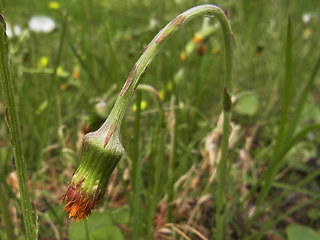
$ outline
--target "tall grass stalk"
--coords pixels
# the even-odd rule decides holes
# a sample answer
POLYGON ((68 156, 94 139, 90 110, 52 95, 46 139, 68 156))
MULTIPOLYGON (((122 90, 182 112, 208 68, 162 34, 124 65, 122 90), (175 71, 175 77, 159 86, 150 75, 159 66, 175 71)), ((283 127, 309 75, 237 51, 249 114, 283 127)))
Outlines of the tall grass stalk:
POLYGON ((167 199, 168 205, 168 212, 167 217, 169 222, 173 222, 173 211, 174 191, 174 169, 173 169, 175 164, 176 154, 177 137, 176 116, 176 111, 177 111, 174 107, 176 99, 174 95, 171 99, 170 104, 171 111, 170 116, 169 125, 170 123, 170 150, 168 168, 168 201, 167 199))
POLYGON ((1 85, 3 90, 3 94, 7 109, 8 112, 7 119, 10 131, 11 141, 13 148, 17 173, 19 184, 19 188, 21 199, 21 204, 22 206, 24 223, 26 231, 27 239, 32 240, 37 239, 37 231, 36 216, 32 208, 30 196, 28 189, 27 181, 26 166, 23 154, 23 150, 22 137, 20 127, 19 118, 16 106, 13 82, 11 77, 8 54, 8 40, 6 34, 6 24, 3 17, 0 14, 0 75, 1 85))
POLYGON ((290 116, 289 108, 293 105, 292 86, 292 71, 293 67, 292 50, 292 37, 290 20, 288 20, 287 29, 287 34, 285 46, 285 72, 283 88, 284 92, 282 102, 282 108, 283 110, 278 128, 278 133, 271 161, 268 167, 250 191, 244 200, 244 202, 251 197, 254 192, 261 186, 261 190, 257 202, 257 210, 254 216, 249 220, 246 231, 247 231, 246 236, 250 230, 256 219, 264 210, 263 204, 272 186, 275 177, 284 162, 286 154, 292 149, 292 147, 305 137, 309 133, 320 128, 320 124, 312 124, 304 128, 296 133, 295 131, 299 123, 302 111, 306 103, 307 97, 315 80, 316 75, 320 67, 320 54, 310 75, 310 77, 307 83, 302 90, 297 101, 297 106, 291 117, 290 116), (289 117, 290 121, 288 122, 289 117))
POLYGON ((287 218, 291 215, 307 206, 311 204, 313 200, 312 199, 308 199, 308 200, 303 201, 300 203, 291 208, 283 214, 281 216, 277 216, 276 219, 272 218, 270 218, 267 222, 263 223, 263 225, 260 230, 246 238, 248 240, 258 240, 262 239, 263 235, 264 234, 273 226, 287 218))
POLYGON ((7 236, 8 240, 13 240, 15 239, 14 235, 14 231, 12 219, 11 219, 9 210, 8 206, 9 206, 6 192, 2 182, 0 182, 0 209, 2 213, 2 218, 6 228, 7 236))
MULTIPOLYGON (((287 30, 287 34, 285 48, 285 71, 283 89, 284 90, 282 102, 282 113, 280 118, 280 122, 272 160, 270 165, 273 165, 279 162, 278 156, 282 149, 284 144, 286 143, 286 139, 288 127, 287 124, 289 116, 289 109, 291 105, 292 99, 292 70, 293 66, 292 51, 292 41, 291 26, 290 19, 288 19, 287 30)), ((277 171, 276 167, 270 168, 265 172, 266 176, 266 180, 265 184, 262 188, 261 192, 258 199, 258 210, 264 201, 266 197, 272 183, 273 178, 277 171)))
POLYGON ((300 119, 300 117, 308 95, 320 66, 320 55, 310 75, 310 77, 306 85, 303 89, 299 98, 298 99, 298 105, 293 114, 292 119, 289 123, 287 123, 290 116, 287 108, 293 104, 291 95, 292 73, 292 46, 291 25, 289 20, 288 23, 287 33, 286 54, 285 77, 284 86, 285 92, 289 91, 284 95, 283 104, 283 108, 285 108, 286 115, 284 115, 279 126, 279 130, 275 148, 272 161, 270 165, 266 171, 262 180, 265 180, 265 184, 262 186, 261 193, 258 200, 258 206, 261 206, 265 199, 271 187, 274 178, 282 164, 285 156, 294 145, 310 132, 319 129, 319 124, 312 124, 304 128, 297 133, 295 131, 300 119))
POLYGON ((150 200, 146 205, 147 209, 146 216, 147 216, 146 227, 146 239, 152 239, 153 228, 154 224, 154 218, 156 210, 160 195, 160 185, 161 173, 163 172, 163 168, 156 167, 159 163, 163 162, 163 154, 162 154, 165 150, 164 138, 165 134, 165 126, 166 128, 165 119, 165 113, 162 101, 159 94, 152 86, 144 84, 140 84, 136 90, 149 93, 158 106, 159 113, 157 119, 157 124, 154 132, 152 136, 152 142, 151 153, 149 158, 151 169, 154 169, 154 172, 150 172, 148 175, 148 186, 150 190, 145 193, 149 196, 145 197, 150 200))
POLYGON ((141 208, 140 204, 141 190, 142 178, 141 171, 142 163, 140 157, 141 156, 140 151, 140 137, 141 103, 141 92, 137 92, 136 103, 137 109, 136 107, 135 124, 134 128, 133 155, 133 164, 132 168, 133 174, 132 173, 133 179, 133 189, 134 193, 133 200, 133 225, 132 240, 136 240, 140 238, 141 227, 141 223, 140 219, 141 215, 141 208))
POLYGON ((292 41, 291 26, 290 19, 288 20, 287 29, 286 45, 285 58, 285 73, 283 87, 282 109, 281 114, 279 128, 275 146, 274 155, 278 155, 285 141, 284 141, 287 134, 287 124, 289 115, 289 111, 292 99, 293 87, 293 83, 292 74, 293 68, 292 45, 292 41))

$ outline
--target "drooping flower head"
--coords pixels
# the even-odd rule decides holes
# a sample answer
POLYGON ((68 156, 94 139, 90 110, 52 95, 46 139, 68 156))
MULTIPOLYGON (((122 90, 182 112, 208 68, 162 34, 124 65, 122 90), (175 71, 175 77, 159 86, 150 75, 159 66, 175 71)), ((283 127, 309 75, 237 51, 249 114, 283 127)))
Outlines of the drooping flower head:
POLYGON ((124 156, 124 150, 119 140, 118 136, 117 123, 115 122, 111 124, 105 124, 97 131, 86 135, 84 139, 80 165, 73 175, 68 187, 66 194, 62 196, 62 201, 66 202, 64 209, 69 215, 69 218, 73 218, 77 220, 83 219, 84 220, 98 204, 104 195, 105 193, 107 184, 111 174, 118 162, 124 156))

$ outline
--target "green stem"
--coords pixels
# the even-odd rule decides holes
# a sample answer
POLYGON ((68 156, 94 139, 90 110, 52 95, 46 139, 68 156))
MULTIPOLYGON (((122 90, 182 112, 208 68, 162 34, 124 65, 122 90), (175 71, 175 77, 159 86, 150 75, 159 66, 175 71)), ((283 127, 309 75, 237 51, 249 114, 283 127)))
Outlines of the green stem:
POLYGON ((18 177, 20 193, 21 197, 21 202, 23 213, 23 217, 26 231, 27 239, 32 240, 37 239, 37 230, 36 219, 35 214, 32 209, 30 196, 29 194, 27 182, 26 166, 23 154, 22 142, 22 138, 18 114, 16 107, 14 92, 13 82, 11 76, 9 64, 8 53, 8 44, 7 37, 5 33, 6 25, 4 19, 0 14, 0 78, 2 87, 5 101, 8 113, 8 119, 7 119, 10 131, 12 145, 15 159, 15 163, 18 177))
POLYGON ((225 54, 225 72, 224 87, 229 91, 231 91, 232 67, 232 53, 231 46, 232 34, 231 29, 228 18, 226 16, 223 10, 216 6, 207 4, 205 5, 201 5, 190 9, 184 12, 171 21, 171 22, 160 31, 143 51, 143 53, 134 66, 115 104, 110 116, 114 118, 122 107, 130 104, 130 100, 133 95, 135 90, 140 82, 140 78, 152 61, 157 54, 159 50, 170 36, 174 34, 183 24, 188 22, 198 16, 204 15, 209 16, 213 15, 218 19, 221 25, 223 31, 225 46, 226 53, 225 54))
POLYGON ((221 158, 218 167, 217 175, 218 177, 217 203, 216 212, 216 238, 217 240, 224 239, 223 237, 224 233, 224 220, 226 203, 225 194, 225 190, 227 170, 227 159, 228 145, 230 126, 230 119, 231 113, 229 112, 224 112, 223 131, 222 135, 221 152, 221 158))
POLYGON ((226 162, 228 146, 229 133, 231 109, 231 101, 228 92, 230 92, 232 87, 232 50, 231 46, 232 38, 232 33, 229 21, 224 11, 215 5, 205 4, 189 9, 178 16, 174 19, 160 31, 143 51, 143 53, 134 66, 108 118, 102 127, 103 128, 107 128, 112 122, 117 121, 117 130, 119 133, 122 119, 125 112, 138 85, 139 85, 141 76, 157 54, 159 50, 169 37, 177 31, 183 24, 188 22, 198 16, 215 16, 218 20, 222 28, 224 38, 225 50, 225 63, 224 92, 223 96, 224 110, 223 110, 225 118, 223 126, 223 133, 221 149, 221 158, 218 169, 218 187, 217 210, 216 220, 217 224, 216 239, 218 240, 222 239, 224 226, 223 219, 223 207, 225 204, 224 190, 226 175, 226 162), (121 116, 119 119, 119 113, 121 116))

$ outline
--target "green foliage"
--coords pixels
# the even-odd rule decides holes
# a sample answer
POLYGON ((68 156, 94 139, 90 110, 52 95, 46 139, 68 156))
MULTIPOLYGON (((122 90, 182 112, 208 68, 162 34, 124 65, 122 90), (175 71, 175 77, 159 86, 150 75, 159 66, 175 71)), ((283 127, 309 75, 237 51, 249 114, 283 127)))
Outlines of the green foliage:
POLYGON ((311 228, 306 226, 298 225, 289 225, 286 229, 287 237, 288 235, 288 240, 302 240, 300 239, 309 240, 320 240, 320 234, 311 228))
POLYGON ((91 239, 98 240, 123 240, 124 238, 119 228, 114 225, 108 212, 98 213, 100 212, 95 212, 89 216, 86 222, 78 222, 74 221, 71 225, 68 232, 70 240, 87 240, 91 239))
POLYGON ((238 96, 234 107, 233 110, 237 113, 242 115, 246 115, 251 116, 255 115, 257 111, 259 106, 257 97, 254 93, 250 92, 247 92, 239 94, 241 96, 238 96))

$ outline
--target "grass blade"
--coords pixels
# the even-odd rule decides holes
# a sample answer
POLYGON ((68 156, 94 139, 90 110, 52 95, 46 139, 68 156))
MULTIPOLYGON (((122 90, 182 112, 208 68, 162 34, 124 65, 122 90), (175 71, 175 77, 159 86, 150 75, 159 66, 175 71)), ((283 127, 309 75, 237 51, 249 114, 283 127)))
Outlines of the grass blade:
POLYGON ((8 203, 7 195, 3 186, 3 184, 4 183, 0 182, 0 195, 2 196, 0 199, 0 209, 2 213, 3 220, 5 224, 7 231, 7 237, 9 240, 13 240, 15 239, 14 235, 14 231, 13 224, 11 219, 10 214, 8 207, 9 206, 8 203))
POLYGON ((300 118, 302 111, 307 99, 308 94, 309 94, 315 80, 320 67, 320 53, 319 56, 314 67, 309 79, 305 87, 302 92, 300 97, 297 102, 297 106, 289 126, 288 129, 288 137, 292 137, 291 136, 294 132, 300 118))
POLYGON ((282 147, 285 141, 287 133, 287 125, 289 112, 289 108, 291 104, 292 100, 292 68, 293 63, 292 54, 292 40, 291 27, 290 18, 288 19, 287 30, 286 48, 285 59, 285 73, 283 89, 284 93, 283 95, 282 110, 281 114, 279 127, 278 134, 276 142, 274 155, 276 156, 281 150, 282 147))
POLYGON ((140 147, 139 141, 140 143, 140 129, 141 107, 141 92, 137 93, 136 103, 137 109, 136 108, 136 113, 134 131, 134 139, 133 143, 134 147, 133 156, 133 164, 132 168, 133 174, 133 187, 134 191, 133 202, 133 225, 132 240, 136 240, 140 238, 140 232, 141 228, 140 227, 141 223, 140 219, 141 213, 140 214, 141 205, 140 207, 141 186, 142 180, 141 171, 142 165, 140 157, 140 150, 139 145, 140 147))

